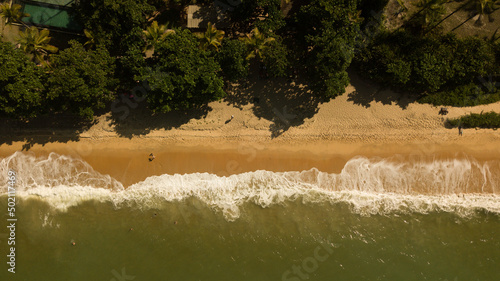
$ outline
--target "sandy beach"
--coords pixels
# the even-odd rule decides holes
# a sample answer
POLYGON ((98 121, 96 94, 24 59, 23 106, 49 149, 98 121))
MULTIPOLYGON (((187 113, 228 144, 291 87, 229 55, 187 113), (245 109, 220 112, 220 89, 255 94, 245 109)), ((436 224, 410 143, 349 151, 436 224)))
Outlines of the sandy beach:
MULTIPOLYGON (((424 272, 432 280, 497 280, 500 214, 500 131, 467 129, 461 137, 456 129, 443 126, 446 117, 454 117, 471 112, 500 111, 500 103, 472 108, 450 108, 447 116, 438 115, 439 108, 415 103, 391 92, 377 93, 375 88, 354 83, 344 95, 325 103, 311 100, 306 92, 268 81, 244 89, 234 86, 230 97, 224 101, 211 103, 206 113, 153 115, 139 104, 122 121, 109 114, 99 116, 94 124, 84 129, 72 127, 63 120, 36 120, 32 125, 0 121, 0 180, 9 166, 17 171, 16 215, 18 276, 23 280, 40 280, 41 275, 56 280, 116 280, 122 273, 139 280, 162 280, 167 276, 173 280, 235 280, 285 280, 302 280, 292 274, 293 268, 306 268, 311 280, 418 280, 424 272), (287 100, 279 100, 273 92, 280 89, 295 89, 287 100), (326 257, 313 260, 319 250, 326 257), (156 159, 148 161, 149 153, 154 153, 156 159), (12 162, 3 161, 12 154, 12 162), (229 178, 197 173, 210 173, 229 178), (37 156, 20 155, 16 151, 37 156)), ((0 197, 0 208, 7 211, 7 197, 0 197)))
POLYGON ((328 102, 315 101, 304 86, 278 79, 261 81, 245 86, 233 85, 228 96, 224 101, 211 103, 203 114, 152 116, 142 104, 126 111, 98 116, 94 125, 81 132, 63 128, 52 128, 51 122, 21 129, 7 122, 1 131, 0 158, 23 150, 41 157, 53 152, 83 159, 99 172, 110 175, 127 186, 142 180, 151 175, 203 172, 225 175, 258 170, 283 171, 297 171, 306 170, 314 167, 326 172, 339 172, 347 161, 355 156, 378 157, 411 157, 417 155, 425 157, 472 157, 482 160, 500 160, 500 131, 485 129, 467 129, 461 137, 456 129, 444 128, 445 118, 453 118, 466 114, 493 111, 500 112, 500 103, 473 107, 458 108, 450 107, 448 116, 438 115, 439 107, 416 103, 409 98, 387 90, 382 90, 354 76, 346 93, 328 102), (147 156, 153 152, 156 159, 150 163, 147 156), (286 96, 287 100, 279 100, 276 96, 286 96), (281 91, 286 93, 274 94, 281 91))

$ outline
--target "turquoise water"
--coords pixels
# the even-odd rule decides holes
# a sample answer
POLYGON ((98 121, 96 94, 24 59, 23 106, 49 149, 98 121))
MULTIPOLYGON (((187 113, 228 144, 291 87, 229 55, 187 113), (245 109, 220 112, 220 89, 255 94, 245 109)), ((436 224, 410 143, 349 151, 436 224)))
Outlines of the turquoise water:
MULTIPOLYGON (((497 162, 479 163, 469 159, 395 164, 385 159, 355 158, 348 162, 340 174, 328 174, 313 170, 301 172, 277 173, 260 171, 223 178, 208 174, 166 175, 151 178, 125 189, 111 178, 97 173, 83 162, 55 155, 48 159, 18 154, 1 160, 0 173, 7 174, 9 169, 17 169, 16 216, 16 274, 10 273, 6 264, 8 231, 4 226, 0 232, 0 258, 4 265, 0 271, 0 280, 334 280, 500 280, 500 199, 497 192, 498 185, 497 162), (468 193, 464 191, 478 189, 478 185, 484 192, 468 193)), ((7 226, 7 193, 4 185, 0 199, 1 221, 7 226)))

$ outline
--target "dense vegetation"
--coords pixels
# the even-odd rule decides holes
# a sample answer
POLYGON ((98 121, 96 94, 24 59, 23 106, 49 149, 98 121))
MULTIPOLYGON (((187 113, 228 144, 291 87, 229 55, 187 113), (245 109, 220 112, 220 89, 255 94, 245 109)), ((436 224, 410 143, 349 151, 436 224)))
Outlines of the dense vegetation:
POLYGON ((47 87, 47 96, 53 109, 59 111, 70 111, 82 117, 92 118, 95 110, 104 108, 106 104, 114 99, 112 91, 116 83, 113 77, 114 73, 114 58, 111 57, 106 49, 100 46, 95 50, 85 50, 80 43, 72 41, 70 47, 53 56, 52 61, 52 70, 48 72, 47 87))
POLYGON ((0 87, 1 91, 0 100, 0 110, 9 116, 23 118, 36 117, 38 112, 40 111, 44 102, 44 98, 43 94, 45 89, 42 79, 44 72, 32 62, 28 58, 20 49, 14 49, 13 44, 0 42, 0 87))
MULTIPOLYGON (((9 43, 0 43, 0 115, 25 119, 56 112, 69 112, 91 120, 97 111, 104 108, 121 93, 130 93, 133 88, 143 84, 148 106, 155 113, 197 108, 224 97, 225 84, 246 79, 251 72, 260 69, 261 77, 305 77, 314 95, 328 99, 343 93, 349 82, 347 70, 352 62, 359 73, 385 86, 412 93, 419 101, 436 105, 468 106, 489 103, 500 100, 498 85, 500 54, 499 40, 496 34, 487 40, 473 37, 460 38, 451 33, 444 35, 440 25, 445 18, 444 0, 420 0, 415 3, 416 10, 399 28, 390 31, 385 29, 380 12, 389 0, 316 0, 294 1, 266 0, 216 1, 217 8, 227 13, 227 19, 220 23, 224 28, 205 23, 201 33, 178 27, 185 23, 184 10, 190 4, 211 5, 211 0, 89 0, 77 1, 73 8, 74 16, 84 28, 80 42, 71 42, 68 48, 59 50, 50 44, 49 31, 31 27, 19 34, 19 50, 9 43)), ((479 17, 475 23, 480 24, 496 9, 495 0, 486 0, 487 4, 477 6, 479 0, 466 0, 460 8, 474 11, 479 17)), ((0 14, 7 24, 18 22, 24 17, 19 6, 5 4, 0 7, 0 14)))
POLYGON ((398 32, 391 34, 385 34, 377 38, 376 42, 364 50, 358 57, 361 69, 372 78, 383 83, 419 92, 429 91, 433 92, 475 82, 478 76, 485 76, 495 70, 495 55, 492 48, 484 40, 473 38, 459 39, 452 34, 435 37, 418 38, 405 32, 398 32))
POLYGON ((500 128, 500 114, 495 112, 490 112, 486 113, 482 113, 478 114, 472 113, 470 115, 466 115, 459 118, 453 119, 448 120, 448 124, 453 127, 461 126, 464 128, 500 128))
MULTIPOLYGON (((393 31, 381 30, 377 36, 355 57, 355 64, 361 74, 384 85, 400 90, 412 93, 419 102, 437 105, 462 106, 470 106, 495 102, 500 100, 499 81, 500 68, 499 63, 499 39, 495 32, 490 38, 484 39, 473 37, 458 38, 454 33, 442 34, 440 24, 444 19, 445 10, 443 5, 450 1, 436 0, 419 0, 415 5, 418 10, 398 29, 393 31)), ((491 8, 497 1, 488 0, 482 1, 469 0, 461 2, 461 6, 447 17, 462 9, 467 9, 473 15, 479 16, 476 24, 483 24, 480 19, 490 15, 495 9, 491 8)))
POLYGON ((153 111, 158 112, 168 112, 174 110, 184 110, 198 107, 211 101, 220 99, 225 95, 223 89, 223 79, 217 75, 220 71, 220 67, 210 52, 199 48, 199 43, 195 36, 188 30, 177 30, 174 34, 167 36, 163 42, 156 46, 154 56, 146 61, 147 65, 139 71, 144 74, 139 76, 139 80, 147 81, 150 89, 147 99, 153 111))

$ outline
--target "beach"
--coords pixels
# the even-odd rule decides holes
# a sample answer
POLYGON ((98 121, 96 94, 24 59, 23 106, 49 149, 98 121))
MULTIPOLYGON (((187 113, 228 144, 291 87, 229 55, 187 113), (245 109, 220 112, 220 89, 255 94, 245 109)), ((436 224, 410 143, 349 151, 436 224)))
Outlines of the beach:
POLYGON ((500 132, 492 129, 466 129, 463 136, 458 136, 458 129, 444 127, 446 118, 455 118, 464 114, 494 111, 500 112, 500 103, 462 108, 449 107, 448 116, 438 115, 439 108, 431 105, 412 102, 408 97, 388 90, 381 90, 354 75, 352 84, 346 89, 346 93, 326 103, 319 103, 312 116, 310 110, 296 108, 310 97, 302 92, 291 98, 296 107, 287 107, 285 101, 272 101, 272 90, 283 88, 283 80, 261 81, 248 88, 233 86, 225 102, 214 102, 209 104, 210 110, 205 116, 188 119, 184 116, 171 115, 161 116, 148 116, 140 104, 137 108, 130 108, 124 119, 117 123, 109 113, 96 118, 96 123, 83 132, 54 128, 47 124, 21 129, 12 126, 4 129, 0 151, 0 157, 11 155, 16 151, 25 151, 42 156, 52 152, 83 159, 99 172, 110 175, 128 186, 152 175, 204 172, 212 173, 222 176, 258 170, 281 171, 300 171, 314 168, 326 172, 339 172, 347 161, 356 156, 388 158, 395 155, 451 158, 456 157, 471 157, 484 161, 500 159, 500 132), (240 95, 245 90, 260 93, 260 104, 234 104, 231 98, 240 95), (147 156, 153 152, 157 159, 149 163, 147 156), (377 91, 377 99, 369 101, 374 95, 377 91))
MULTIPOLYGON (((310 99, 305 91, 286 108, 287 101, 273 100, 272 94, 283 81, 256 83, 253 90, 260 93, 258 103, 235 103, 229 98, 222 102, 211 103, 204 113, 152 115, 140 104, 117 122, 125 111, 98 116, 91 126, 83 130, 59 122, 40 120, 33 124, 3 123, 0 150, 0 181, 9 183, 0 186, 0 210, 8 210, 8 198, 15 197, 15 212, 3 219, 16 218, 15 227, 0 232, 0 243, 5 244, 9 235, 15 237, 15 248, 0 248, 2 258, 15 252, 14 264, 9 264, 15 275, 5 270, 0 271, 0 279, 11 280, 257 280, 498 280, 500 189, 500 131, 485 129, 467 129, 460 137, 457 128, 444 127, 445 118, 475 112, 500 111, 500 103, 468 108, 450 108, 447 116, 438 115, 439 108, 412 102, 389 91, 375 96, 364 83, 350 86, 345 94, 327 102, 303 102, 310 99), (7 178, 14 170, 15 182, 7 178)), ((235 84, 232 98, 244 93, 235 84)))

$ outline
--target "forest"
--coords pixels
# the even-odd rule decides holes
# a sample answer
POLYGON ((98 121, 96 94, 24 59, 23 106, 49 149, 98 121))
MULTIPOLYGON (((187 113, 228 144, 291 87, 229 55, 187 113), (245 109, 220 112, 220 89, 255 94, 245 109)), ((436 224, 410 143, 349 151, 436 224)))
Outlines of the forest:
POLYGON ((500 1, 492 0, 420 0, 411 5, 399 0, 400 10, 406 14, 400 26, 387 27, 386 7, 389 0, 219 0, 215 1, 161 0, 87 0, 75 1, 70 12, 82 28, 81 35, 72 37, 63 47, 52 45, 52 37, 60 35, 43 28, 26 24, 21 20, 27 16, 20 5, 5 3, 0 6, 2 43, 0 41, 0 116, 23 120, 65 112, 91 121, 95 115, 111 110, 112 103, 120 95, 139 95, 133 91, 139 85, 146 90, 147 105, 153 114, 195 109, 225 97, 228 83, 244 83, 250 73, 258 69, 266 79, 299 77, 307 82, 312 94, 327 100, 342 94, 349 83, 348 71, 352 71, 385 87, 411 94, 417 101, 434 105, 469 106, 500 101, 499 83, 500 37, 496 32, 486 37, 463 35, 450 31, 444 31, 441 25, 450 15, 443 7, 451 2, 458 2, 457 11, 466 11, 471 17, 464 20, 479 25, 492 20, 500 1), (187 5, 193 4, 214 8, 225 17, 219 22, 204 22, 202 28, 193 30, 185 27, 187 5), (3 40, 3 34, 7 26, 12 24, 23 25, 15 43, 3 40))

